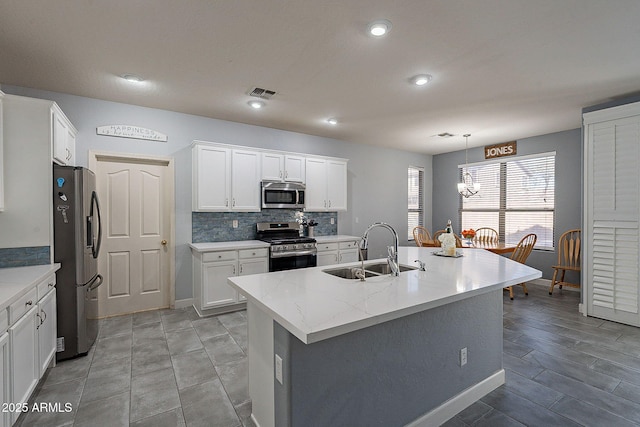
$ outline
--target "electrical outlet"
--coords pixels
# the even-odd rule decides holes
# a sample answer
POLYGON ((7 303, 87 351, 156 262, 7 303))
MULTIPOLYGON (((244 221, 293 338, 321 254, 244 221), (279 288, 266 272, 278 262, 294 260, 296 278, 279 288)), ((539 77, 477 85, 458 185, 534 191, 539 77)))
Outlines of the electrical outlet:
POLYGON ((331 217, 330 222, 331 225, 334 225, 335 224, 335 220, 334 217, 331 217))
POLYGON ((233 220, 232 223, 232 227, 234 228, 238 228, 238 220, 233 220))
POLYGON ((275 354, 275 376, 277 381, 281 384, 283 384, 283 372, 282 359, 279 355, 275 354))
POLYGON ((460 350, 460 366, 463 366, 467 364, 467 348, 465 347, 460 350))

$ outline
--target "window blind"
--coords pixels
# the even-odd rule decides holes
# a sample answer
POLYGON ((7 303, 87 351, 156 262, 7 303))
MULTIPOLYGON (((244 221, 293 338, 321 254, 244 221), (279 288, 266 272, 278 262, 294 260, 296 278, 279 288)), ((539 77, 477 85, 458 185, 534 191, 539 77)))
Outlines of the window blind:
POLYGON ((413 240, 413 229, 417 226, 423 226, 424 220, 424 196, 423 192, 424 174, 424 168, 409 167, 408 172, 408 240, 413 240))
POLYGON ((498 231, 501 239, 510 244, 517 244, 523 236, 534 232, 537 236, 536 249, 553 249, 554 245, 555 174, 555 153, 536 157, 528 156, 524 158, 486 164, 476 164, 461 168, 460 177, 466 172, 470 173, 474 181, 482 185, 479 193, 469 198, 461 198, 460 219, 463 229, 485 227, 491 227, 498 231))

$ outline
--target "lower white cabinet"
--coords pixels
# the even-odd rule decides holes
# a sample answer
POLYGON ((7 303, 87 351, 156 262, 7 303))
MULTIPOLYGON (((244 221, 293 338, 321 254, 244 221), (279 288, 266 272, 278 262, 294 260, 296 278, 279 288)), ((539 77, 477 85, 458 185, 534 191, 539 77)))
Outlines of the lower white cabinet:
MULTIPOLYGON (((38 346, 38 332, 39 318, 37 317, 38 309, 38 305, 34 304, 30 310, 29 310, 9 328, 9 338, 11 369, 11 390, 9 402, 16 403, 27 403, 39 380, 40 376, 40 372, 38 346)), ((12 423, 16 421, 21 412, 12 412, 12 423)))
POLYGON ((55 288, 52 288, 46 295, 42 297, 38 303, 38 308, 37 319, 39 323, 38 328, 39 358, 40 376, 42 376, 55 356, 56 350, 57 325, 56 310, 56 293, 55 288))
POLYGON ((246 298, 226 283, 229 277, 262 273, 268 272, 268 248, 255 248, 257 249, 227 250, 194 253, 193 259, 195 307, 199 314, 203 315, 206 310, 215 309, 224 309, 244 302, 246 298))
MULTIPOLYGON (((7 403, 11 402, 10 397, 10 372, 9 335, 6 331, 0 335, 0 402, 7 403)), ((11 425, 11 414, 5 410, 0 413, 0 427, 7 427, 11 425)))
POLYGON ((317 265, 320 266, 343 263, 357 262, 359 259, 358 240, 349 240, 345 241, 326 243, 317 243, 317 265))

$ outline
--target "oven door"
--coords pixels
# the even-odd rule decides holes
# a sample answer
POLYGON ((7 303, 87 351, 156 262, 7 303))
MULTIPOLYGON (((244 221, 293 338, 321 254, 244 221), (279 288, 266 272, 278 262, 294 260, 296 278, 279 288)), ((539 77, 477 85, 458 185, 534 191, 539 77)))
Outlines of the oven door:
POLYGON ((269 262, 269 272, 288 270, 302 268, 313 267, 317 266, 317 256, 315 252, 310 254, 300 255, 291 255, 280 257, 270 257, 269 262))

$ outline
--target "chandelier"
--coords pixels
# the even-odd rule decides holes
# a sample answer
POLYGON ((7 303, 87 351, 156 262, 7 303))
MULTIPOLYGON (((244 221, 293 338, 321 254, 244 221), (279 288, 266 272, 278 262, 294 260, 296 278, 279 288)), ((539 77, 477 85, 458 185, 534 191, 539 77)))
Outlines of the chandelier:
POLYGON ((464 134, 465 140, 465 164, 464 169, 465 171, 462 176, 462 182, 457 184, 458 191, 461 196, 468 198, 478 193, 480 189, 480 183, 474 183, 471 174, 467 171, 468 159, 468 138, 471 134, 464 134))

